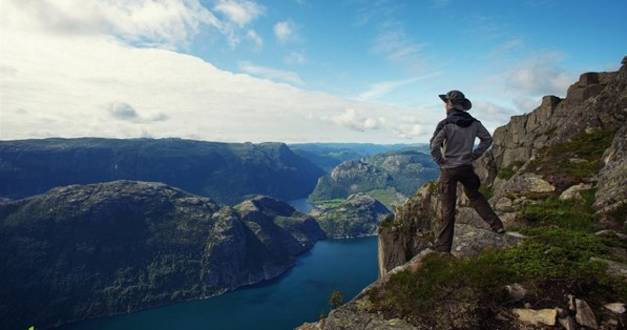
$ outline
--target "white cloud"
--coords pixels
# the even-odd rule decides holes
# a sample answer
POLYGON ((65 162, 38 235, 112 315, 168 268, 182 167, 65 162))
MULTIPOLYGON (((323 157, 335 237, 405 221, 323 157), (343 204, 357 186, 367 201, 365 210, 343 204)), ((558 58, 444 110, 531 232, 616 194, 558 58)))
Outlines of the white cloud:
POLYGON ((134 107, 132 107, 129 103, 116 101, 107 105, 107 109, 113 118, 119 120, 131 122, 136 123, 144 123, 149 122, 164 121, 170 118, 166 114, 160 113, 155 114, 149 117, 144 117, 139 114, 134 107))
POLYGON ((263 46, 263 39, 258 35, 256 31, 251 29, 247 31, 246 37, 254 44, 256 49, 261 49, 263 46))
POLYGON ((428 74, 424 75, 401 80, 388 81, 380 82, 374 84, 369 87, 369 89, 363 92, 358 95, 357 99, 362 100, 369 100, 376 99, 389 93, 400 88, 417 82, 425 79, 434 77, 440 74, 439 72, 435 72, 428 74))
POLYGON ((355 109, 351 108, 347 108, 344 112, 327 119, 338 125, 344 126, 354 130, 362 132, 368 130, 376 129, 380 128, 385 121, 385 118, 379 118, 363 116, 359 115, 355 109))
POLYGON ((406 64, 414 68, 420 67, 423 63, 422 51, 426 44, 416 42, 409 37, 400 24, 387 22, 389 23, 383 24, 373 43, 372 50, 374 53, 382 55, 390 61, 406 64))
POLYGON ((299 75, 295 72, 282 70, 263 66, 255 65, 251 63, 247 62, 242 62, 239 66, 241 71, 255 76, 280 82, 286 82, 292 84, 299 85, 303 85, 304 82, 299 75))
POLYGON ((193 36, 197 34, 201 25, 209 25, 221 31, 223 25, 214 15, 196 0, 138 0, 133 2, 120 0, 100 1, 85 1, 59 0, 52 3, 45 1, 33 1, 9 0, 3 2, 3 8, 1 16, 2 26, 54 34, 73 35, 106 34, 115 36, 122 41, 144 45, 172 48, 187 44, 193 36))
POLYGON ((402 124, 394 130, 395 134, 399 137, 406 139, 417 139, 421 138, 425 136, 425 130, 424 125, 420 124, 402 124))
POLYGON ((507 75, 506 80, 511 88, 525 91, 533 95, 539 96, 547 94, 564 95, 568 86, 576 79, 573 75, 561 68, 558 64, 562 57, 560 53, 553 52, 537 54, 529 58, 511 70, 507 75))
POLYGON ((294 38, 295 28, 294 24, 290 22, 286 21, 280 21, 275 24, 273 28, 274 33, 277 39, 281 42, 286 42, 294 38))
POLYGON ((285 57, 284 62, 288 64, 302 64, 306 63, 306 58, 304 53, 302 52, 295 51, 291 52, 285 57))
MULTIPOLYGON (((78 32, 67 26, 75 24, 75 17, 93 17, 89 9, 82 15, 53 15, 58 22, 42 22, 40 15, 27 6, 38 6, 45 2, 3 2, 0 20, 0 45, 7 45, 0 52, 0 67, 5 74, 0 75, 0 139, 40 138, 53 136, 70 137, 92 136, 125 138, 142 136, 191 138, 218 141, 279 141, 292 142, 319 141, 370 142, 389 143, 398 141, 392 130, 411 109, 340 98, 326 93, 305 90, 292 86, 302 84, 302 79, 295 73, 243 63, 248 74, 224 71, 199 58, 169 49, 149 47, 147 42, 140 47, 101 27, 106 25, 94 24, 98 31, 78 32), (53 32, 50 26, 65 27, 53 32), (291 83, 277 83, 267 78, 291 83), (255 78, 253 74, 267 79, 255 78)), ((155 35, 176 36, 171 38, 156 38, 150 41, 169 40, 176 44, 191 37, 193 29, 180 34, 168 32, 151 23, 151 27, 140 27, 137 31, 160 31, 155 35)), ((147 40, 154 34, 150 32, 134 32, 137 38, 147 40)), ((130 22, 118 22, 127 27, 130 22)))
POLYGON ((239 0, 219 0, 215 5, 214 9, 226 16, 228 20, 236 24, 240 27, 243 27, 264 13, 265 8, 253 1, 239 0))

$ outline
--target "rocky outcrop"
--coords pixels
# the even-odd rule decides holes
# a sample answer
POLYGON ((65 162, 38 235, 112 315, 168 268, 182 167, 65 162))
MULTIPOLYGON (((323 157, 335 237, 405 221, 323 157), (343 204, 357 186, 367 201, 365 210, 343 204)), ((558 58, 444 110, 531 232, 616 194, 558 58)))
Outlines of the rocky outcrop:
MULTIPOLYGON (((483 185, 492 192, 491 202, 507 226, 519 226, 518 211, 542 198, 561 193, 575 185, 597 188, 595 207, 604 214, 616 213, 624 217, 627 196, 626 189, 625 124, 627 114, 627 67, 623 66, 618 72, 595 73, 583 73, 578 81, 571 86, 565 99, 552 96, 544 97, 540 106, 528 114, 513 116, 508 124, 495 130, 493 147, 475 163, 476 172, 480 175, 483 185), (590 173, 580 173, 581 168, 590 169, 590 173), (606 141, 611 141, 611 145, 602 145, 606 141), (581 164, 576 158, 586 163, 581 164), (584 149, 585 154, 579 154, 584 149), (589 145, 598 149, 591 149, 589 145)), ((383 228, 378 237, 386 242, 380 243, 382 273, 407 260, 433 240, 439 206, 437 200, 437 184, 422 186, 419 192, 398 209, 394 226, 383 228)), ((458 211, 457 222, 485 228, 481 220, 469 207, 461 188, 458 192, 458 211)))
POLYGON ((367 195, 361 193, 357 193, 350 196, 345 200, 339 203, 334 203, 320 204, 312 209, 309 214, 317 219, 320 226, 329 238, 350 238, 377 235, 379 223, 391 213, 384 205, 377 200, 367 195))
POLYGON ((0 317, 5 328, 24 328, 32 324, 44 328, 83 319, 129 312, 179 301, 204 298, 278 276, 294 264, 296 255, 305 251, 325 235, 313 218, 295 211, 289 205, 267 197, 256 197, 233 208, 219 205, 210 199, 191 194, 161 183, 129 181, 116 181, 107 183, 58 187, 38 196, 0 204, 0 279, 0 317))
POLYGON ((44 192, 54 187, 75 184, 85 184, 121 180, 136 180, 162 182, 212 199, 221 203, 234 204, 244 200, 250 195, 263 194, 286 200, 306 197, 315 186, 318 178, 324 174, 322 170, 307 160, 293 153, 284 143, 221 143, 170 138, 164 139, 125 139, 79 138, 73 139, 51 138, 27 140, 0 141, 0 197, 21 198, 44 192))
MULTIPOLYGON (((599 174, 599 179, 595 202, 594 206, 600 211, 598 212, 623 226, 627 218, 627 126, 623 126, 616 134, 610 146, 605 152, 603 156, 603 161, 604 165, 599 174), (622 219, 623 223, 619 223, 622 219)), ((625 103, 623 111, 627 111, 627 100, 625 103)))
MULTIPOLYGON (((475 163, 475 169, 482 179, 483 193, 490 196, 490 201, 508 228, 529 226, 533 237, 512 233, 496 237, 470 207, 467 199, 459 187, 453 255, 463 258, 448 269, 471 272, 472 260, 481 260, 476 267, 497 257, 515 266, 525 257, 533 268, 550 253, 572 249, 563 243, 572 244, 582 237, 589 237, 616 260, 588 256, 600 254, 581 246, 582 252, 574 265, 586 267, 582 272, 591 272, 594 264, 604 263, 607 267, 583 279, 573 275, 573 282, 583 283, 607 276, 620 288, 620 278, 624 279, 624 250, 620 242, 611 247, 593 239, 595 230, 604 229, 598 233, 618 233, 607 239, 619 239, 626 229, 625 224, 626 183, 625 124, 627 120, 627 64, 617 72, 585 73, 569 89, 564 100, 553 96, 544 97, 540 106, 528 114, 512 117, 510 122, 494 131, 494 147, 475 163), (563 213, 573 207, 585 214, 563 213), (595 212, 604 222, 591 221, 595 212), (517 246, 498 253, 493 251, 512 246, 517 246), (540 249, 536 256, 533 249, 540 249)), ((395 215, 380 226, 378 247, 379 279, 353 300, 336 310, 316 325, 320 329, 336 329, 338 324, 344 324, 343 329, 356 329, 347 320, 368 324, 366 320, 375 320, 381 329, 396 329, 384 322, 402 318, 417 330, 436 324, 438 329, 478 329, 480 324, 495 324, 496 328, 521 329, 552 326, 558 323, 572 329, 582 325, 590 328, 617 329, 624 325, 620 317, 604 314, 602 321, 581 298, 572 298, 572 308, 565 313, 563 296, 568 287, 562 287, 553 293, 550 288, 535 288, 547 295, 535 306, 522 304, 529 296, 515 299, 516 309, 503 312, 503 305, 489 312, 481 309, 482 291, 487 289, 479 279, 475 287, 464 291, 464 284, 446 291, 455 297, 438 296, 421 316, 412 309, 416 300, 428 299, 418 293, 434 295, 432 291, 417 291, 416 281, 434 282, 434 274, 455 277, 451 274, 427 270, 411 275, 421 265, 415 261, 431 247, 440 226, 437 182, 425 185, 395 211, 395 215), (403 312, 392 310, 390 306, 403 307, 403 312), (398 269, 404 269, 402 276, 394 277, 398 269), (423 326, 419 319, 427 319, 430 323, 423 326), (546 306, 547 300, 555 301, 554 306, 546 306), (377 297, 382 301, 368 301, 369 297, 377 297)), ((484 301, 489 306, 498 294, 484 301)), ((597 303, 606 299, 617 299, 596 296, 597 303)), ((529 280, 542 275, 531 272, 529 280)), ((561 262, 558 254, 554 260, 561 262)), ((514 304, 511 299, 505 305, 514 304)))
POLYGON ((421 185, 437 177, 438 171, 435 164, 428 155, 417 151, 399 151, 373 155, 356 160, 350 160, 343 162, 334 168, 331 173, 320 178, 314 190, 309 197, 313 201, 340 199, 346 198, 352 194, 360 192, 370 195, 384 203, 388 208, 414 194, 421 185))

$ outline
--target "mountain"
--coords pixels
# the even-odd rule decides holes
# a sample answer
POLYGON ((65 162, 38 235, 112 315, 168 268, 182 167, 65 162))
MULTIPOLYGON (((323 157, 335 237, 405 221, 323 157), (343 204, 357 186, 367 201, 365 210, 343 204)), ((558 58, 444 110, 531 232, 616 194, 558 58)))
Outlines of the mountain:
POLYGON ((40 195, 0 204, 0 297, 0 317, 4 329, 26 329, 28 325, 44 328, 84 319, 130 312, 171 303, 208 297, 278 276, 295 264, 295 256, 309 249, 315 241, 326 237, 313 218, 297 212, 285 203, 263 196, 257 196, 234 207, 222 206, 205 197, 201 197, 161 183, 130 181, 114 181, 105 183, 59 187, 40 195))
POLYGON ((310 194, 309 199, 315 202, 341 198, 345 198, 354 193, 361 192, 369 195, 383 202, 387 207, 391 208, 397 203, 414 194, 422 184, 437 177, 439 170, 429 155, 411 150, 376 154, 356 160, 344 161, 333 169, 330 174, 320 177, 314 191, 310 194))
POLYGON ((627 56, 618 72, 584 73, 568 90, 566 99, 546 95, 539 107, 527 114, 512 117, 510 122, 494 131, 494 147, 474 164, 485 186, 484 192, 510 232, 504 235, 495 234, 479 219, 460 190, 452 256, 433 252, 430 247, 439 228, 437 182, 426 184, 396 211, 395 215, 381 224, 378 237, 380 277, 352 300, 331 312, 319 322, 303 324, 299 330, 322 329, 553 329, 624 329, 627 295, 627 56))
POLYGON ((221 203, 235 204, 250 195, 263 194, 286 200, 306 197, 314 187, 318 177, 325 173, 307 160, 295 154, 284 143, 218 143, 170 138, 166 139, 118 139, 84 138, 70 139, 52 138, 30 140, 0 141, 0 196, 15 199, 42 193, 53 187, 74 184, 86 184, 124 179, 162 182, 193 193, 209 197, 221 203))
POLYGON ((384 205, 375 199, 365 194, 358 193, 350 196, 345 200, 337 200, 329 201, 317 205, 308 213, 315 218, 328 237, 335 238, 350 238, 376 235, 379 223, 391 213, 384 205))
POLYGON ((299 144, 290 144, 289 147, 297 154, 309 160, 329 173, 334 167, 347 160, 355 160, 367 156, 379 153, 406 150, 413 150, 428 153, 428 145, 420 143, 418 144, 382 144, 360 143, 303 143, 299 144))

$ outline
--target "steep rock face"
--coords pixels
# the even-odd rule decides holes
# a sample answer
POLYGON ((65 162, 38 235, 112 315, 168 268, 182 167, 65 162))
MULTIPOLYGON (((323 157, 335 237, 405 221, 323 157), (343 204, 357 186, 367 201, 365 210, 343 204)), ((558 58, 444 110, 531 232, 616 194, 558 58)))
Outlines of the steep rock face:
MULTIPOLYGON (((528 114, 513 117, 510 123, 495 130, 493 148, 474 164, 485 185, 482 189, 507 226, 521 228, 528 236, 512 233, 500 236, 485 230, 485 225, 470 207, 459 186, 458 191, 457 219, 453 255, 466 258, 450 258, 429 252, 439 225, 438 183, 427 184, 395 211, 395 217, 384 222, 379 230, 379 279, 356 297, 316 323, 303 325, 300 329, 359 329, 375 323, 377 329, 468 329, 502 328, 511 329, 540 329, 521 322, 511 308, 522 307, 522 303, 500 298, 504 287, 516 275, 535 285, 536 297, 528 297, 538 310, 560 308, 560 320, 580 318, 580 311, 566 311, 568 304, 564 299, 564 292, 591 285, 594 293, 587 289, 576 293, 594 301, 597 307, 614 300, 624 299, 626 290, 620 283, 625 265, 625 243, 626 163, 627 75, 627 57, 618 73, 585 73, 569 89, 565 99, 547 95, 539 107, 528 114), (567 202, 559 198, 564 191, 577 189, 579 200, 567 202), (552 258, 535 272, 529 272, 528 266, 535 267, 552 258), (606 269, 594 270, 596 261, 607 265, 606 269), (610 241, 601 240, 598 235, 609 235, 610 241), (568 284, 560 283, 560 278, 569 278, 568 284), (424 307, 417 303, 422 300, 429 302, 424 307), (511 267, 524 267, 510 273, 511 267), (616 287, 607 287, 604 283, 614 283, 616 287), (491 309, 497 301, 501 301, 496 309, 491 309), (429 267, 422 267, 423 262, 429 262, 429 267), (492 251, 481 251, 487 247, 492 247, 492 251), (501 262, 508 265, 499 270, 501 262), (450 271, 466 273, 459 276, 450 271), (550 275, 551 270, 561 275, 550 275), (503 277, 491 277, 498 273, 503 277)), ((618 329, 625 324, 615 315, 601 313, 600 329, 618 329)))
MULTIPOLYGON (((475 163, 476 172, 480 175, 482 182, 493 194, 490 200, 506 225, 513 226, 519 225, 518 211, 538 199, 553 193, 560 193, 575 184, 597 181, 597 205, 602 213, 620 212, 627 198, 625 175, 625 122, 627 118, 627 69, 625 65, 617 72, 587 73, 581 75, 579 81, 570 87, 564 100, 551 95, 544 97, 540 106, 528 114, 513 117, 507 125, 497 128, 494 134, 494 146, 475 163), (585 145, 576 143, 582 140, 598 146, 601 153, 606 152, 601 163, 596 150, 585 150, 582 156, 579 152, 585 145), (605 151, 604 141, 612 141, 611 146, 605 151), (589 169, 589 173, 578 173, 580 168, 589 169)), ((397 211, 395 221, 397 225, 383 228, 380 233, 381 273, 408 261, 415 253, 431 243, 436 229, 439 209, 437 198, 437 183, 424 186, 397 211), (397 252, 386 253, 386 245, 388 250, 406 250, 405 256, 397 252)), ((457 223, 465 223, 480 227, 486 226, 470 207, 460 187, 458 191, 458 210, 457 223)))
POLYGON ((3 281, 0 285, 0 317, 7 328, 25 328, 30 324, 45 327, 88 318, 129 312, 178 301, 208 297, 239 287, 275 277, 293 265, 296 254, 303 252, 324 235, 313 219, 294 211, 287 204, 265 197, 242 203, 266 202, 261 210, 253 212, 220 206, 211 200, 159 183, 128 181, 115 181, 101 184, 77 185, 55 188, 44 194, 0 205, 0 277, 3 281))
POLYGON ((258 196, 238 204, 234 208, 241 216, 241 218, 262 242, 267 245, 268 249, 273 251, 279 255, 284 255, 283 249, 287 248, 291 255, 299 254, 311 248, 316 241, 326 238, 325 233, 313 217, 299 212, 286 203, 264 196, 258 196))
POLYGON ((599 175, 598 189, 596 194, 595 207, 612 221, 618 222, 622 226, 627 226, 625 217, 627 205, 627 127, 623 126, 616 134, 611 145, 606 151, 603 157, 604 166, 599 175), (621 219, 621 214, 623 223, 620 223, 621 219))
POLYGON ((379 223, 391 213, 383 204, 370 196, 360 193, 349 196, 346 200, 336 204, 324 204, 316 207, 309 213, 317 219, 321 227, 329 237, 336 238, 349 238, 376 235, 379 223))
POLYGON ((319 179, 315 189, 309 197, 315 201, 345 198, 352 194, 360 192, 367 194, 379 200, 389 207, 413 195, 422 184, 435 178, 438 174, 438 169, 428 155, 415 151, 401 151, 373 155, 356 160, 346 161, 335 167, 329 175, 324 176, 319 179))
POLYGON ((223 143, 176 139, 114 139, 88 138, 68 139, 54 138, 34 140, 0 141, 0 197, 20 198, 44 192, 54 187, 72 184, 85 184, 125 179, 162 182, 193 193, 209 197, 221 203, 233 204, 244 200, 248 195, 263 194, 286 200, 305 197, 314 187, 318 178, 325 173, 307 160, 293 153, 284 143, 223 143))

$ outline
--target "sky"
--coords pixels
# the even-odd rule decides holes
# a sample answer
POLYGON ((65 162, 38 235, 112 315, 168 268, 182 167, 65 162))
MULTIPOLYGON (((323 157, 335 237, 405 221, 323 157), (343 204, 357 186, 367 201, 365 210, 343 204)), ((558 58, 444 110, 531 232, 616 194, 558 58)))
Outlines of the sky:
POLYGON ((337 142, 416 143, 428 141, 437 122, 444 117, 443 105, 437 96, 455 88, 464 92, 474 105, 470 112, 491 131, 508 122, 511 116, 531 112, 545 95, 565 96, 567 88, 584 72, 617 70, 627 51, 627 1, 541 0, 498 1, 443 0, 274 0, 0 0, 0 140, 55 137, 75 137, 156 138, 173 137, 224 142, 337 142))

